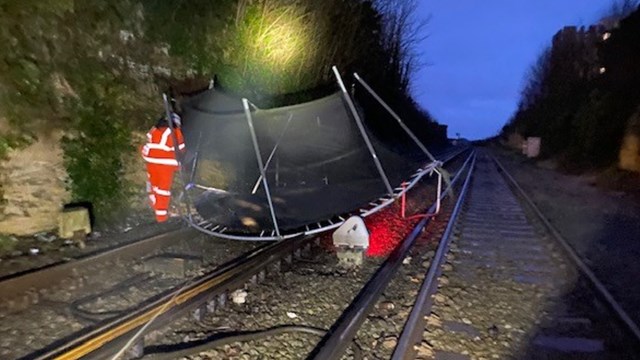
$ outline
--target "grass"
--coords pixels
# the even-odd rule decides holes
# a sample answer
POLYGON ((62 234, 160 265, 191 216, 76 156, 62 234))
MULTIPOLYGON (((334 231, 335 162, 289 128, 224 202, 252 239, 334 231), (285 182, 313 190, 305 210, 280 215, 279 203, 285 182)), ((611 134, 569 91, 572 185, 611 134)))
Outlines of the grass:
POLYGON ((624 192, 640 199, 640 173, 636 173, 619 169, 616 167, 611 167, 599 173, 596 179, 596 184, 597 186, 608 190, 624 192))
POLYGON ((5 235, 0 234, 0 258, 6 257, 14 251, 17 243, 19 243, 12 238, 12 237, 5 235))

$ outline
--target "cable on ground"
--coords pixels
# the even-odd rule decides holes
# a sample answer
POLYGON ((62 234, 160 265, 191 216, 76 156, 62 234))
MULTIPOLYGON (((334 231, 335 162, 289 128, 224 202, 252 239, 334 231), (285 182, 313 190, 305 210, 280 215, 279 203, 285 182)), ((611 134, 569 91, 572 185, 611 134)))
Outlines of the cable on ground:
MULTIPOLYGON (((169 360, 192 355, 209 350, 213 348, 222 346, 237 342, 257 341, 263 338, 275 336, 287 333, 302 333, 322 337, 327 334, 327 330, 308 326, 298 325, 281 325, 261 330, 234 332, 228 333, 216 334, 204 339, 185 343, 181 343, 154 348, 160 351, 147 354, 141 359, 150 360, 169 360)), ((362 360, 362 351, 357 343, 353 340, 353 359, 358 360, 362 360)))

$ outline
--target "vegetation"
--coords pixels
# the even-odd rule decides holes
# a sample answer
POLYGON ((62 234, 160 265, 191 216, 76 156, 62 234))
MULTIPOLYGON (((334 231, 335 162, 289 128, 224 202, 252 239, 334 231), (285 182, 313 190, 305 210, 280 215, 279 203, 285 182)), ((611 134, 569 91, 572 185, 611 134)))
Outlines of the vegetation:
POLYGON ((583 31, 567 29, 555 36, 552 47, 544 51, 530 71, 527 83, 521 94, 521 99, 517 112, 503 129, 503 137, 515 131, 525 136, 540 136, 543 140, 542 155, 546 157, 557 156, 567 166, 574 169, 609 166, 616 161, 623 137, 633 114, 640 110, 640 69, 637 65, 640 61, 640 12, 637 1, 623 1, 613 5, 608 15, 603 18, 603 23, 614 27, 600 34, 596 29, 583 31))
POLYGON ((373 80, 372 84, 393 106, 404 109, 402 114, 418 119, 413 125, 417 128, 431 121, 427 113, 420 109, 410 97, 410 78, 417 65, 415 49, 421 24, 414 22, 412 13, 417 1, 383 0, 180 0, 176 1, 154 0, 59 0, 44 2, 33 0, 1 0, 0 5, 0 109, 10 125, 8 129, 0 128, 0 154, 28 143, 42 133, 55 129, 64 129, 63 145, 65 165, 70 178, 69 185, 74 201, 91 201, 100 218, 106 218, 126 200, 128 193, 122 174, 127 157, 135 155, 135 148, 131 142, 131 130, 147 128, 159 109, 159 92, 175 82, 189 78, 208 79, 216 75, 220 85, 228 90, 248 97, 262 106, 273 106, 315 97, 332 89, 334 82, 329 68, 335 64, 346 73, 356 71, 373 80))
MULTIPOLYGON (((124 166, 128 156, 134 155, 134 148, 131 143, 131 120, 134 113, 139 110, 136 103, 131 100, 137 98, 129 87, 128 78, 112 73, 101 64, 93 61, 94 70, 86 74, 78 73, 73 81, 77 96, 68 100, 66 107, 71 115, 69 121, 70 129, 62 139, 62 145, 64 152, 64 163, 70 179, 69 185, 74 201, 89 201, 99 219, 106 220, 127 200, 129 186, 125 183, 124 166), (81 77, 92 74, 90 79, 81 77)), ((85 66, 90 66, 91 60, 85 60, 85 66)))

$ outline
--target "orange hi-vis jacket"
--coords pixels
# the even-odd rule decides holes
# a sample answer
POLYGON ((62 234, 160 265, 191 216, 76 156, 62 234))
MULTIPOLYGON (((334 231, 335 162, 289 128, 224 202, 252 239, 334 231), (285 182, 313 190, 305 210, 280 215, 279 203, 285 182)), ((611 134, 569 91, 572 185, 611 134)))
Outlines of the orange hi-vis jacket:
MULTIPOLYGON (((171 166, 177 168, 179 164, 176 158, 174 143, 174 137, 172 136, 170 127, 163 127, 159 128, 153 127, 147 134, 148 142, 142 148, 142 156, 146 163, 153 164, 171 166)), ((182 151, 185 147, 183 136, 181 131, 178 127, 174 129, 178 144, 178 149, 182 151)))

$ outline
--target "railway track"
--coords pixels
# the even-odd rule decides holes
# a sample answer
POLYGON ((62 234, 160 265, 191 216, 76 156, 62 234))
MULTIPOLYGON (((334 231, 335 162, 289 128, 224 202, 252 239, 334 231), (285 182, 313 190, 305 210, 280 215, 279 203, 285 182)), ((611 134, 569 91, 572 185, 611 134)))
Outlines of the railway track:
POLYGON ((500 165, 488 153, 469 156, 452 182, 457 202, 444 202, 440 218, 424 217, 387 258, 370 262, 368 270, 352 273, 336 270, 318 246, 318 238, 290 239, 260 247, 152 299, 120 316, 102 321, 88 331, 59 341, 23 358, 42 359, 111 358, 116 354, 122 358, 174 359, 179 357, 244 359, 261 358, 353 359, 372 358, 411 359, 639 359, 637 329, 615 302, 566 244, 557 243, 558 237, 500 165), (311 296, 320 297, 338 283, 348 301, 341 304, 338 298, 324 298, 319 307, 305 294, 297 294, 303 286, 294 284, 296 276, 310 288, 311 296), (254 284, 253 305, 230 304, 229 294, 238 289, 252 289, 246 284, 254 284), (288 301, 291 309, 284 317, 283 304, 288 301), (273 341, 287 344, 278 350, 273 341), (313 253, 321 258, 315 260, 305 257, 313 253), (326 288, 311 286, 325 282, 326 288), (270 272, 274 274, 268 282, 264 282, 270 272), (410 299, 403 299, 402 293, 410 295, 410 299))
POLYGON ((111 318, 136 310, 157 299, 160 294, 181 284, 187 279, 214 268, 260 245, 225 241, 213 242, 205 236, 185 227, 177 230, 154 236, 69 262, 9 278, 0 283, 0 358, 5 359, 27 357, 55 342, 84 332, 111 318))
MULTIPOLYGON (((204 336, 204 332, 194 341, 175 341, 175 338, 156 341, 148 341, 145 346, 149 354, 144 358, 157 359, 173 359, 205 352, 210 349, 240 342, 247 342, 264 340, 266 336, 274 337, 287 333, 302 333, 316 337, 333 333, 333 330, 326 331, 326 321, 330 321, 329 317, 319 309, 304 309, 298 304, 291 304, 291 311, 275 310, 283 303, 289 301, 294 297, 300 300, 304 307, 308 307, 313 300, 300 295, 300 291, 304 291, 305 285, 309 286, 318 282, 335 281, 340 281, 346 276, 352 286, 363 287, 346 272, 340 272, 336 273, 335 269, 326 269, 321 278, 313 277, 299 266, 293 266, 290 272, 271 280, 262 290, 266 292, 275 288, 277 298, 272 298, 264 311, 244 306, 236 306, 232 309, 222 309, 213 315, 209 314, 209 320, 199 319, 200 322, 211 322, 211 316, 224 320, 229 328, 227 331, 214 331, 208 336, 204 336), (290 319, 296 319, 301 311, 324 319, 325 323, 309 324, 291 323, 290 319), (301 274, 306 284, 298 286, 288 283, 286 275, 292 272, 301 274), (238 326, 231 326, 229 318, 237 316, 243 317, 243 312, 245 317, 238 326), (253 313, 257 313, 258 317, 266 315, 265 319, 245 319, 253 313), (279 286, 275 284, 277 279, 285 283, 279 286), (284 285, 285 289, 281 292, 277 288, 284 285), (236 310, 241 310, 242 314, 233 314, 236 310), (248 329, 249 325, 256 328, 248 329), (275 320, 276 324, 269 326, 275 320)), ((380 282, 378 274, 386 274, 388 280, 392 277, 405 254, 412 246, 425 225, 430 221, 431 217, 425 217, 413 231, 412 240, 406 241, 385 261, 380 264, 375 263, 375 272, 368 284, 377 284, 378 289, 382 289, 385 285, 380 282)), ((294 353, 288 355, 282 350, 269 349, 258 352, 251 349, 240 358, 245 358, 251 354, 272 358, 299 358, 304 355, 294 353)), ((456 175, 452 181, 454 185, 463 178, 470 162, 471 156, 458 160, 456 175)), ((341 342, 344 346, 344 350, 350 348, 356 358, 360 358, 362 351, 350 339, 341 342)), ((362 308, 363 296, 355 295, 354 305, 350 308, 362 308)), ((213 308, 221 304, 215 302, 215 295, 222 289, 207 293, 209 298, 213 297, 214 303, 208 307, 213 308)), ((208 355, 204 358, 237 358, 230 355, 208 355)), ((192 333, 196 330, 174 329, 177 334, 192 333)), ((375 297, 364 300, 370 307, 375 301, 375 297)), ((182 325, 189 329, 195 324, 184 321, 182 325)), ((432 213, 435 209, 436 201, 427 212, 432 213)), ((314 262, 318 265, 330 260, 326 259, 314 262)), ((292 242, 299 245, 304 243, 302 239, 292 242)), ((365 285, 363 292, 370 293, 370 289, 365 285)), ((238 279, 237 286, 243 283, 244 279, 238 279)), ((294 340, 294 347, 303 342, 294 340)), ((279 244, 287 244, 290 240, 285 240, 279 244)), ((246 276, 250 276, 254 272, 249 272, 246 276)), ((323 295, 313 293, 315 297, 323 295)), ((227 291, 233 288, 228 286, 227 291)))
POLYGON ((466 200, 457 207, 412 311, 395 348, 391 359, 431 358, 448 359, 640 359, 640 334, 636 326, 574 252, 551 226, 501 165, 489 153, 481 152, 476 163, 475 173, 466 200))
POLYGON ((128 243, 105 251, 101 251, 67 262, 5 277, 0 282, 0 302, 11 309, 24 307, 38 300, 38 296, 42 291, 62 283, 67 283, 77 277, 79 273, 87 271, 101 264, 112 264, 116 262, 126 262, 142 258, 152 253, 159 248, 164 248, 181 240, 195 235, 195 231, 185 228, 181 228, 128 243))
MULTIPOLYGON (((23 350, 3 353, 9 357, 26 359, 100 357, 111 355, 136 333, 142 329, 143 339, 152 339, 155 331, 188 313, 198 317, 207 312, 223 306, 228 302, 227 295, 234 290, 264 278, 268 272, 290 262, 312 243, 315 239, 292 239, 269 245, 247 244, 245 250, 236 249, 237 255, 223 257, 199 270, 203 274, 185 283, 185 276, 193 277, 194 273, 166 277, 165 270, 139 264, 142 259, 166 259, 158 263, 160 268, 172 267, 171 263, 177 261, 183 265, 195 259, 199 265, 206 253, 199 256, 189 249, 170 249, 178 241, 187 242, 198 234, 189 229, 181 229, 75 261, 17 276, 0 283, 2 300, 14 311, 21 310, 18 315, 0 313, 0 320, 6 324, 24 318, 31 318, 32 326, 41 328, 32 334, 30 330, 17 331, 13 326, 0 327, 0 333, 11 335, 0 341, 0 349, 19 349, 6 339, 20 339, 21 333, 27 338, 25 348, 41 349, 27 353, 23 350), (114 269, 128 270, 131 276, 121 277, 109 272, 114 269), (110 306, 109 302, 118 296, 128 298, 125 302, 110 306), (98 286, 85 286, 104 277, 113 277, 98 286), (234 259, 225 263, 223 259, 234 259), (154 285, 154 281, 165 285, 154 285)), ((135 342, 128 353, 139 351, 144 342, 135 342)), ((449 154, 449 160, 460 154, 459 150, 454 154, 449 154)))

